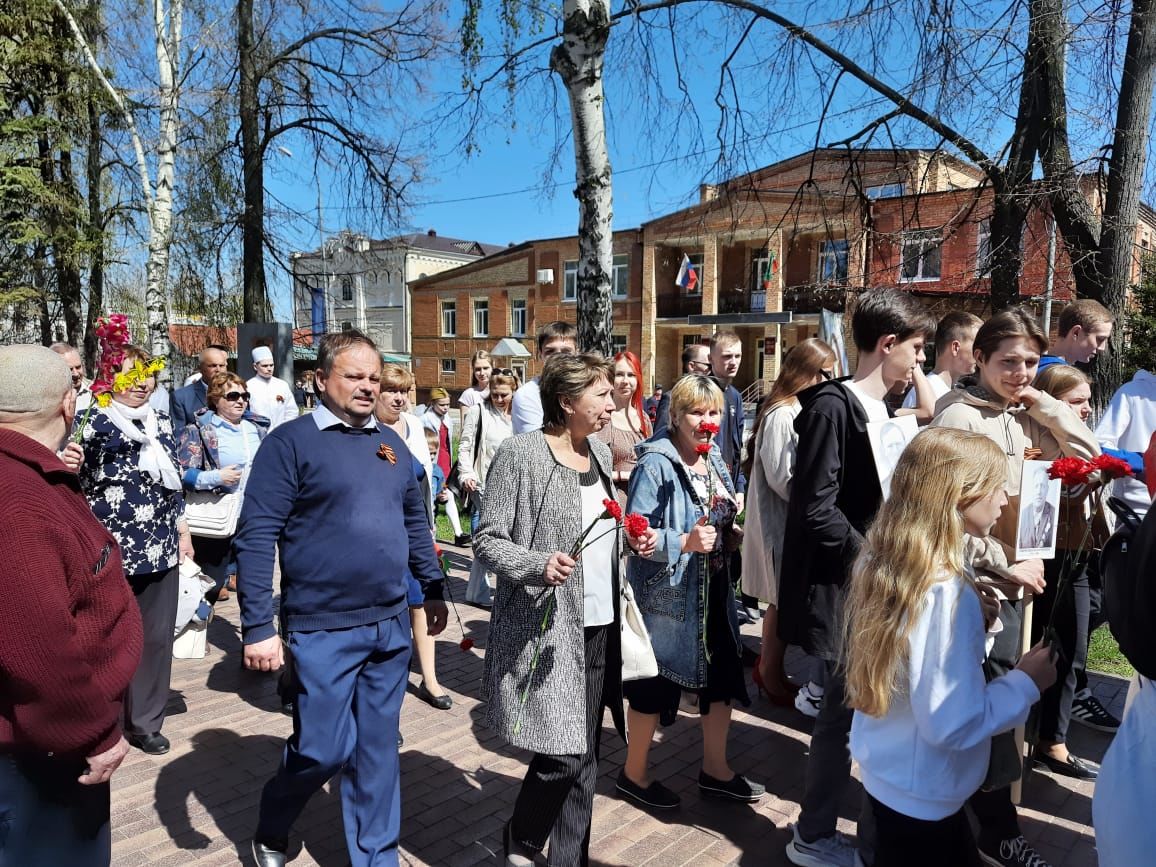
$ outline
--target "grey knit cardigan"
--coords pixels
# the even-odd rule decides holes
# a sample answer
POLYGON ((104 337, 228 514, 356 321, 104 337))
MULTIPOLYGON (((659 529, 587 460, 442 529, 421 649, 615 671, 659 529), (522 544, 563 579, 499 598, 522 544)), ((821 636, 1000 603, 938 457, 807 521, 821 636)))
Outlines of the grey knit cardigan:
MULTIPOLYGON (((483 676, 484 722, 514 746, 545 754, 585 754, 587 750, 585 701, 586 689, 583 576, 581 560, 567 581, 556 589, 556 605, 543 636, 538 664, 521 717, 520 730, 515 734, 524 689, 530 677, 531 660, 550 594, 542 574, 546 562, 554 552, 568 552, 583 531, 579 473, 557 462, 541 430, 508 438, 499 448, 489 470, 480 523, 473 537, 474 553, 497 578, 483 676)), ((617 615, 609 630, 604 695, 620 734, 624 732, 621 692, 620 622, 617 615)), ((612 455, 606 444, 591 436, 588 441, 591 457, 610 498, 612 455)), ((619 538, 612 558, 614 599, 619 597, 619 538)))

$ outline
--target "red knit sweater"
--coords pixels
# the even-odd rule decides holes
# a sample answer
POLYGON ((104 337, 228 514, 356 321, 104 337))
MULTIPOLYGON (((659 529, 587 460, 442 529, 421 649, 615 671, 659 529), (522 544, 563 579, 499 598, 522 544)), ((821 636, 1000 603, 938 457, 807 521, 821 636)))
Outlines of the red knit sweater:
POLYGON ((94 517, 73 474, 48 448, 13 430, 0 429, 0 697, 0 752, 20 751, 80 758, 100 753, 114 745, 121 734, 120 720, 123 696, 141 656, 142 630, 139 609, 124 576, 117 542, 94 517))

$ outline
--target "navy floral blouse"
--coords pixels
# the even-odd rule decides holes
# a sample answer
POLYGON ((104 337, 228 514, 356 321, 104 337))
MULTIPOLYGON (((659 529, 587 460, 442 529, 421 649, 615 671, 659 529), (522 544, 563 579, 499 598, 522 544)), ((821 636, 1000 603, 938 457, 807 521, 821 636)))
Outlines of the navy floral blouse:
MULTIPOLYGON (((141 445, 125 437, 100 407, 93 410, 84 432, 82 444, 85 456, 79 471, 79 481, 94 514, 119 542, 127 577, 165 571, 178 563, 178 536, 177 523, 185 508, 181 490, 170 490, 137 468, 141 445)), ((177 447, 173 434, 171 421, 167 413, 158 411, 158 438, 177 467, 177 447)))

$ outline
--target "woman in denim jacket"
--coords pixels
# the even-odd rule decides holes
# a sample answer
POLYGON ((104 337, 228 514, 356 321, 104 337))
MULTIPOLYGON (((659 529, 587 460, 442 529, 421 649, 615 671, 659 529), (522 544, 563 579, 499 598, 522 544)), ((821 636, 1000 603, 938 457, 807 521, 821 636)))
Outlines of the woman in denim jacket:
POLYGON ((627 758, 616 787, 622 794, 648 807, 669 808, 679 805, 680 797, 649 776, 648 759, 650 744, 659 721, 674 720, 683 690, 697 695, 703 730, 703 765, 698 779, 701 794, 746 802, 758 800, 766 789, 731 771, 725 754, 733 701, 750 705, 742 664, 733 581, 729 570, 730 554, 740 542, 741 532, 732 525, 738 509, 733 484, 717 446, 701 426, 718 424, 723 404, 723 393, 707 376, 687 375, 676 384, 670 395, 670 425, 668 431, 637 446, 638 464, 631 475, 627 510, 643 514, 658 531, 658 543, 652 555, 628 559, 628 577, 646 621, 659 669, 659 676, 623 685, 629 704, 627 758))
MULTIPOLYGON (((179 433, 178 455, 184 488, 188 491, 213 491, 219 493, 243 492, 252 463, 252 458, 269 428, 269 419, 249 412, 249 393, 245 381, 235 373, 223 372, 215 375, 207 385, 208 408, 199 412, 192 423, 179 433)), ((204 573, 214 581, 215 587, 205 595, 211 604, 228 598, 226 587, 232 556, 232 538, 215 538, 193 535, 194 558, 204 573)))

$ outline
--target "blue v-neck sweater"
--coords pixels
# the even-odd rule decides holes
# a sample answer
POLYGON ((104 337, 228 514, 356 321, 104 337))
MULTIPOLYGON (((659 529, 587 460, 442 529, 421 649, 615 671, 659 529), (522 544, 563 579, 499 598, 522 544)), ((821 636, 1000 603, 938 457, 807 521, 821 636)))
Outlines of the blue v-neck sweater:
POLYGON ((380 425, 357 431, 340 424, 321 429, 313 418, 304 416, 273 429, 257 452, 245 494, 235 545, 243 638, 248 645, 275 635, 272 589, 275 545, 280 548, 281 610, 287 631, 333 630, 371 624, 400 614, 407 606, 407 565, 422 586, 426 599, 442 599, 442 576, 434 548, 423 498, 406 445, 394 431, 380 425), (389 460, 383 447, 391 449, 396 461, 389 460))

